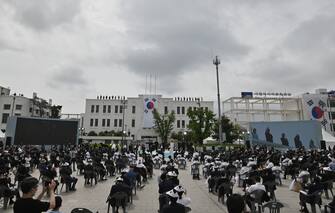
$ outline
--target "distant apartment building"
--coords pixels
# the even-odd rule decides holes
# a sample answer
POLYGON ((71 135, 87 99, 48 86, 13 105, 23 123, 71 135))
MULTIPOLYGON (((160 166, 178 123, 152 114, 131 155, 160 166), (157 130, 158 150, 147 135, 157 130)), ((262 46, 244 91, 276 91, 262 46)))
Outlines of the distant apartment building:
POLYGON ((11 94, 9 88, 2 87, 0 86, 0 130, 4 132, 6 128, 7 121, 10 116, 14 116, 37 117, 49 117, 51 113, 51 108, 52 100, 50 99, 47 101, 44 99, 38 97, 36 93, 33 93, 33 97, 31 98, 26 97, 22 94, 17 94, 15 93, 11 94))
POLYGON ((154 142, 159 142, 159 138, 153 127, 154 127, 154 122, 152 112, 154 108, 161 114, 167 114, 174 110, 176 119, 173 128, 173 132, 186 131, 189 120, 187 113, 187 109, 201 107, 213 111, 213 101, 205 101, 201 98, 182 97, 172 98, 165 98, 160 95, 140 95, 137 97, 110 96, 99 96, 94 99, 86 99, 85 112, 83 115, 83 128, 86 134, 93 130, 96 133, 107 131, 123 132, 127 136, 137 141, 154 142))

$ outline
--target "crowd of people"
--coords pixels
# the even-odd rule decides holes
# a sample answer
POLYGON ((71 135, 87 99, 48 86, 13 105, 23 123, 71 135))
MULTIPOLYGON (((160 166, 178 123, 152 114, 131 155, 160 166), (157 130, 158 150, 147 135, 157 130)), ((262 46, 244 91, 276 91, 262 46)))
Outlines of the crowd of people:
MULTIPOLYGON (((132 202, 132 197, 136 190, 143 188, 148 179, 152 177, 154 168, 161 170, 158 179, 158 211, 162 213, 179 212, 191 212, 191 199, 186 196, 186 190, 178 177, 180 168, 185 169, 188 161, 193 179, 200 179, 200 175, 207 180, 209 193, 217 195, 218 201, 226 205, 228 212, 236 213, 254 211, 263 204, 269 202, 275 202, 280 208, 280 197, 276 196, 275 190, 282 185, 282 179, 290 179, 289 190, 299 192, 299 201, 302 212, 308 212, 307 204, 311 204, 311 211, 317 205, 322 206, 322 192, 329 198, 335 176, 335 150, 307 150, 301 149, 284 151, 280 151, 265 147, 255 147, 251 149, 240 148, 229 150, 194 152, 177 151, 166 160, 163 152, 159 150, 145 150, 143 146, 135 150, 124 150, 112 148, 107 145, 92 146, 87 145, 52 148, 46 151, 43 147, 27 146, 22 147, 14 146, 0 149, 0 198, 3 198, 4 208, 12 204, 14 213, 27 212, 43 212, 49 210, 59 213, 62 205, 62 198, 56 195, 65 187, 65 191, 76 191, 77 178, 84 178, 85 185, 89 186, 106 180, 108 176, 115 176, 115 182, 107 196, 108 210, 110 206, 116 211, 121 207, 125 213, 127 203, 132 202), (241 187, 244 194, 234 194, 234 187, 241 187), (37 169, 40 177, 31 177, 32 172, 37 169), (46 193, 49 201, 45 202, 39 201, 46 193), (38 187, 41 182, 42 188, 37 196, 38 187)), ((327 207, 334 210, 333 205, 331 201, 327 207)))
MULTIPOLYGON (((257 207, 261 208, 262 204, 269 202, 278 209, 284 206, 279 202, 280 197, 276 197, 275 193, 276 189, 282 185, 282 179, 289 179, 290 185, 289 190, 299 193, 299 203, 301 207, 301 212, 309 212, 306 204, 311 204, 311 208, 312 212, 316 212, 315 206, 317 205, 321 208, 323 192, 329 199, 329 191, 332 193, 333 182, 335 178, 335 150, 330 149, 326 150, 306 150, 302 149, 281 151, 266 147, 255 147, 252 149, 236 149, 227 151, 213 152, 208 153, 202 152, 193 154, 192 167, 200 169, 199 162, 203 165, 202 169, 203 177, 207 179, 208 187, 209 192, 217 195, 220 202, 225 203, 225 196, 228 196, 226 201, 228 212, 237 213, 251 211, 257 211, 257 207), (244 194, 233 194, 234 185, 241 187, 244 194), (235 205, 240 203, 244 205, 235 205)), ((334 213, 334 200, 327 205, 334 213)))
POLYGON ((44 212, 50 210, 53 212, 58 212, 62 204, 62 198, 56 195, 62 192, 64 186, 66 192, 75 191, 78 178, 84 178, 85 185, 99 184, 97 182, 107 180, 107 176, 115 177, 115 183, 111 188, 109 195, 107 195, 107 203, 114 208, 119 207, 125 209, 126 204, 132 201, 132 196, 133 190, 136 194, 136 188, 143 188, 148 179, 153 175, 153 162, 150 155, 143 150, 140 154, 124 150, 111 148, 110 146, 101 144, 99 146, 86 144, 81 146, 53 147, 47 151, 44 147, 30 146, 21 146, 0 147, 0 197, 3 201, 3 208, 13 205, 14 213, 27 212, 44 212), (124 193, 124 198, 120 202, 116 202, 119 194, 124 193), (50 201, 46 202, 40 201, 46 193, 50 201), (32 177, 35 170, 38 170, 39 177, 32 177), (37 195, 39 184, 43 186, 41 192, 37 195), (74 172, 78 172, 76 176, 74 172))

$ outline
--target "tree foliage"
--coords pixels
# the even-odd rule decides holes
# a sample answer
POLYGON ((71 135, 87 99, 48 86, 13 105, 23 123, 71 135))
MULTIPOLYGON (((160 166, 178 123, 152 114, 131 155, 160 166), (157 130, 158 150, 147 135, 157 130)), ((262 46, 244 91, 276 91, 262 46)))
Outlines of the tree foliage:
POLYGON ((61 112, 62 106, 60 105, 53 105, 52 107, 51 105, 50 111, 51 109, 51 113, 50 118, 54 118, 58 119, 61 118, 61 112))
POLYGON ((105 131, 99 132, 99 134, 97 135, 102 136, 117 136, 121 137, 123 134, 123 132, 121 131, 116 131, 113 130, 109 131, 105 131))
POLYGON ((215 121, 215 115, 212 111, 205 109, 198 107, 200 108, 193 108, 195 109, 190 108, 188 109, 187 114, 190 120, 189 121, 188 128, 190 131, 189 133, 192 140, 194 144, 202 145, 204 139, 208 138, 212 133, 213 132, 213 128, 215 121))
POLYGON ((155 129, 162 141, 164 148, 166 148, 168 143, 168 139, 173 129, 173 124, 175 121, 175 115, 174 111, 171 112, 167 114, 161 115, 155 108, 153 111, 154 124, 156 125, 154 127, 155 129))
POLYGON ((98 135, 95 131, 91 131, 86 135, 91 136, 97 136, 98 135))
MULTIPOLYGON (((223 115, 221 118, 221 121, 222 133, 224 133, 226 137, 226 142, 228 143, 232 143, 237 140, 241 138, 243 134, 242 132, 243 130, 240 126, 231 122, 229 118, 223 115)), ((217 121, 214 128, 215 135, 214 133, 213 138, 219 139, 218 138, 218 132, 219 126, 217 121)))

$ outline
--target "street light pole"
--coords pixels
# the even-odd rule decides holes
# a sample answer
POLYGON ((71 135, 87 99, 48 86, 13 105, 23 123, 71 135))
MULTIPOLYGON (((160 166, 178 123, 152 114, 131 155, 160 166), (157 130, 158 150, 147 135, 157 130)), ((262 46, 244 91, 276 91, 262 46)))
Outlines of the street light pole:
POLYGON ((213 61, 213 63, 216 67, 217 86, 218 105, 218 112, 219 128, 219 138, 218 136, 219 140, 219 143, 221 143, 222 139, 222 135, 221 118, 221 109, 220 96, 219 81, 219 77, 218 66, 220 63, 220 59, 219 61, 218 57, 217 55, 213 61))
POLYGON ((124 144, 125 128, 125 112, 126 104, 126 100, 122 100, 121 103, 123 104, 122 107, 123 118, 122 121, 122 141, 121 143, 123 149, 124 144))

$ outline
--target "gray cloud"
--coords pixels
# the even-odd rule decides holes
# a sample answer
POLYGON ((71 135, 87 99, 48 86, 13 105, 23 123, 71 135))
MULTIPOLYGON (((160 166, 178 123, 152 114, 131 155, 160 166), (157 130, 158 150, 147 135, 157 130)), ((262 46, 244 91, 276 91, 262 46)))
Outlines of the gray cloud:
POLYGON ((152 1, 137 1, 130 4, 125 3, 122 19, 126 21, 127 35, 133 43, 126 55, 124 63, 128 66, 129 70, 142 76, 146 73, 158 73, 161 79, 163 87, 162 89, 168 92, 175 90, 181 89, 176 82, 181 74, 191 73, 201 65, 211 63, 213 54, 218 54, 225 60, 233 60, 244 56, 248 53, 249 48, 236 40, 227 27, 218 22, 217 8, 213 7, 209 7, 201 1, 152 1), (172 77, 175 81, 172 88, 170 81, 172 77))
POLYGON ((33 0, 29 1, 13 0, 7 0, 7 2, 13 7, 15 19, 23 25, 38 31, 43 31, 48 30, 56 26, 60 25, 64 23, 71 22, 76 15, 80 12, 80 4, 81 0, 70 0, 72 1, 64 0, 33 0))
POLYGON ((0 51, 2 50, 17 51, 23 51, 23 49, 15 46, 11 44, 10 43, 3 40, 2 41, 0 37, 0 51))
POLYGON ((47 82, 50 87, 55 88, 59 88, 78 89, 83 88, 87 86, 88 82, 85 78, 84 76, 84 72, 79 68, 75 67, 64 67, 62 68, 57 70, 53 73, 48 82, 47 82))
POLYGON ((273 48, 269 55, 258 61, 253 63, 253 67, 255 70, 250 76, 256 77, 257 81, 262 82, 262 86, 270 88, 276 87, 277 88, 283 87, 302 92, 306 91, 310 91, 318 87, 332 88, 333 84, 333 80, 335 77, 335 53, 334 49, 335 43, 335 30, 333 27, 333 23, 335 23, 335 15, 322 15, 320 16, 314 17, 302 23, 298 26, 286 37, 282 43, 273 48), (304 91, 300 90, 304 87, 304 91))

